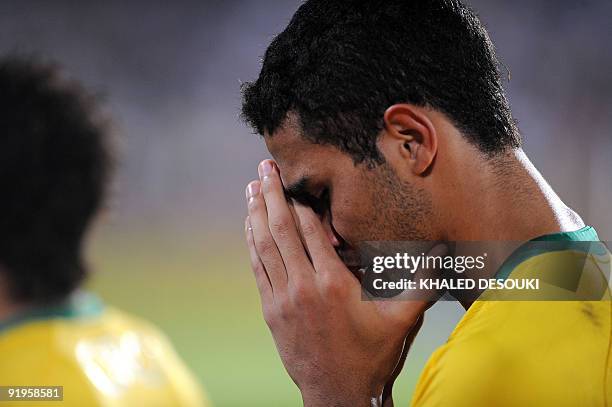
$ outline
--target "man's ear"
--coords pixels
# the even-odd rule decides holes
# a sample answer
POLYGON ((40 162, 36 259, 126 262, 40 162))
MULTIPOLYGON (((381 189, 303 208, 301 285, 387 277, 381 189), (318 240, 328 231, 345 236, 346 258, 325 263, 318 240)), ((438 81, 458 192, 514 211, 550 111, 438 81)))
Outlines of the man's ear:
POLYGON ((395 165, 409 169, 414 175, 424 175, 431 167, 437 152, 438 142, 436 130, 425 109, 417 106, 406 104, 396 104, 389 107, 384 113, 384 123, 385 131, 379 142, 379 148, 384 154, 386 159, 395 165))

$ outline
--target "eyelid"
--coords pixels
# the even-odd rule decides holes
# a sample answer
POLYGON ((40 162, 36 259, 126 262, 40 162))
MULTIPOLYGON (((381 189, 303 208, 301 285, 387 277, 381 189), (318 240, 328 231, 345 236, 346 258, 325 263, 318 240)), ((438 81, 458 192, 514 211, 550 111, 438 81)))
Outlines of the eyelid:
POLYGON ((311 206, 315 197, 311 195, 300 194, 296 195, 291 195, 285 194, 285 196, 288 201, 292 201, 292 200, 302 205, 307 206, 311 206))
POLYGON ((325 213, 325 211, 329 209, 329 188, 323 188, 316 198, 316 202, 313 203, 313 210, 317 213, 321 215, 325 213))
POLYGON ((320 193, 319 192, 318 199, 327 199, 325 198, 329 197, 329 189, 330 188, 324 187, 320 193))

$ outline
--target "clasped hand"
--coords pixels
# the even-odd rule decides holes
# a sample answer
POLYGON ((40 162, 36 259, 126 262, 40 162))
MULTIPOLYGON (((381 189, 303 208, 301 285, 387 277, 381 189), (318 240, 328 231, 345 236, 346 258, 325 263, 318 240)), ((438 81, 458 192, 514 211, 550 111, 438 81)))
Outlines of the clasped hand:
POLYGON ((285 368, 300 390, 305 406, 365 406, 380 405, 384 388, 391 384, 403 362, 402 355, 407 338, 428 306, 429 301, 363 301, 360 282, 343 263, 327 237, 320 219, 311 208, 286 200, 278 168, 272 160, 266 160, 257 168, 261 179, 251 182, 247 188, 248 214, 245 227, 251 265, 260 295, 264 318, 271 332, 285 368))

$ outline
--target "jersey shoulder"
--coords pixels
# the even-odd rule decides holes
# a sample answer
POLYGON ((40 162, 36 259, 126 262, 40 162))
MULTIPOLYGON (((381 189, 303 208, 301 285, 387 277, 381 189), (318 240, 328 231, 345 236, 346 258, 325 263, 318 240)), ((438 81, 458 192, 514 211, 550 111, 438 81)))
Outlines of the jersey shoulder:
POLYGON ((612 399, 612 369, 611 358, 612 304, 610 293, 610 251, 601 242, 546 244, 545 248, 529 254, 512 266, 509 275, 513 278, 539 277, 546 289, 544 298, 560 299, 556 301, 543 301, 541 296, 533 301, 514 300, 512 296, 487 291, 470 307, 445 344, 432 355, 422 373, 414 393, 412 405, 421 407, 447 405, 460 406, 500 406, 530 405, 551 406, 605 405, 606 399, 612 399))
POLYGON ((605 372, 610 370, 609 362, 611 319, 612 310, 610 301, 591 302, 587 301, 477 301, 458 325, 448 341, 433 354, 422 373, 413 397, 413 406, 448 405, 459 406, 488 406, 540 405, 544 406, 603 405, 603 397, 610 388, 605 372))

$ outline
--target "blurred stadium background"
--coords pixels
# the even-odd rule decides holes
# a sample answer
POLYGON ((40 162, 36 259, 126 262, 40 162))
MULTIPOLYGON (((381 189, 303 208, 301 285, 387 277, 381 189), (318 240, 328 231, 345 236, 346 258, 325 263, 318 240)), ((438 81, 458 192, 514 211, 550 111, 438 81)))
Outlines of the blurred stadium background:
MULTIPOLYGON (((68 74, 84 82, 87 88, 103 96, 120 139, 121 164, 110 206, 93 233, 89 250, 93 275, 88 285, 110 303, 153 321, 164 329, 218 406, 300 406, 299 392, 285 374, 259 310, 259 299, 249 271, 243 239, 244 185, 256 175, 256 164, 267 155, 263 143, 239 122, 239 84, 257 76, 260 59, 272 36, 283 28, 298 5, 299 1, 244 0, 177 2, 133 2, 0 1, 0 51, 32 53, 61 64, 68 74)), ((607 1, 531 1, 475 0, 471 2, 486 24, 503 63, 510 73, 507 87, 514 112, 524 136, 526 151, 559 194, 590 223, 597 227, 603 240, 612 240, 612 136, 612 73, 611 31, 612 3, 607 1)), ((406 405, 422 366, 433 349, 443 342, 462 313, 456 303, 437 304, 429 313, 421 335, 416 341, 396 392, 400 405, 406 405)))

